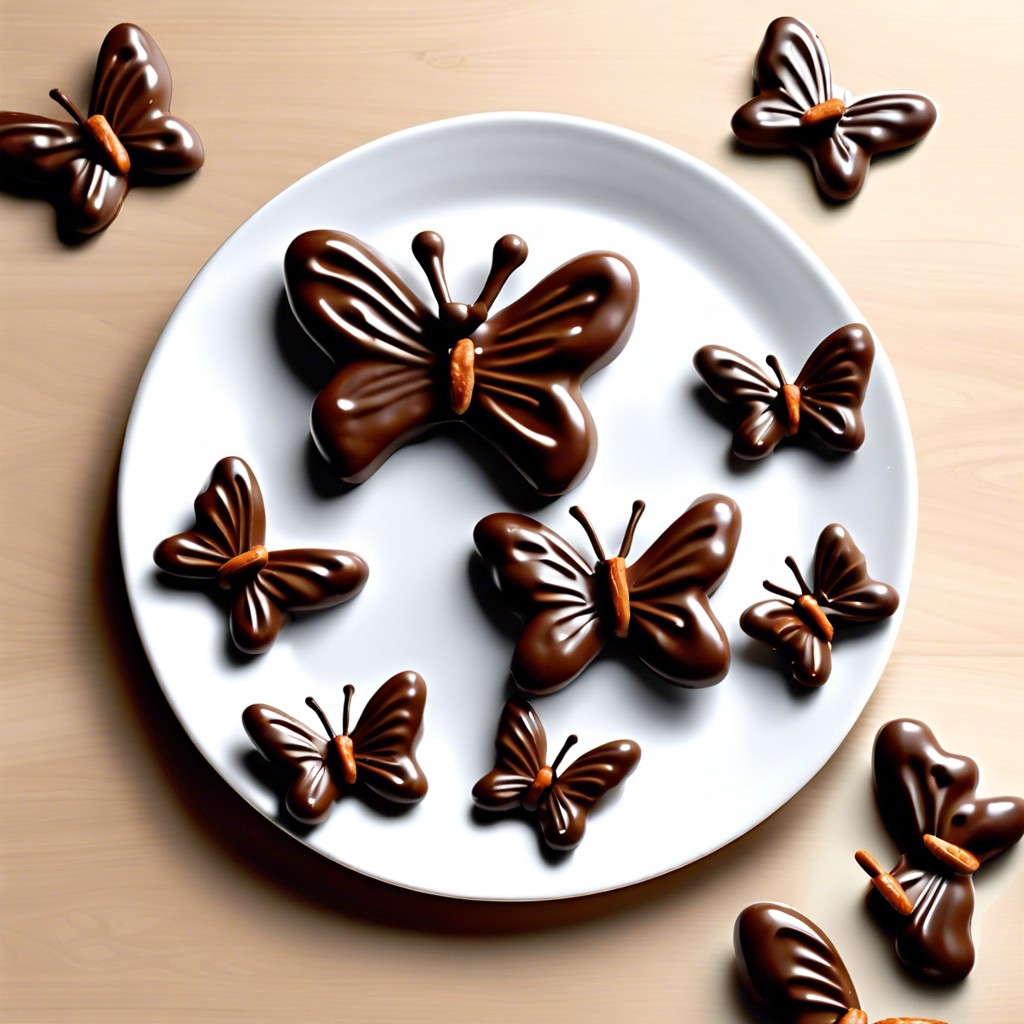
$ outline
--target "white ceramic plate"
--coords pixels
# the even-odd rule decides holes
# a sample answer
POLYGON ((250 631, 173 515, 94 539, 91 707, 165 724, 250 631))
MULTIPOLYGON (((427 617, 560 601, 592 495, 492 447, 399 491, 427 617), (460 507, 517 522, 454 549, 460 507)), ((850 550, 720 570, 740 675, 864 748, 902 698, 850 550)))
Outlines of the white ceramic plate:
POLYGON ((793 377, 815 344, 838 326, 863 318, 830 273, 779 219, 721 174, 665 144, 604 124, 549 115, 501 114, 456 119, 407 130, 362 147, 313 172, 263 207, 218 250, 185 293, 159 342, 136 398, 121 460, 119 511, 124 570, 139 632, 167 698, 197 746, 240 795, 278 822, 280 801, 252 770, 253 749, 240 723, 247 704, 266 702, 317 724, 302 701, 311 693, 337 721, 345 682, 356 684, 355 714, 376 687, 398 670, 415 669, 427 680, 428 694, 419 758, 431 785, 426 799, 403 816, 383 816, 347 796, 322 826, 296 838, 331 859, 397 885, 459 897, 518 900, 567 897, 628 885, 692 862, 744 833, 798 792, 838 747, 860 713, 887 662, 902 614, 836 646, 832 679, 819 691, 795 693, 778 666, 737 627, 742 608, 765 597, 763 578, 788 584, 784 557, 791 552, 807 571, 819 530, 839 520, 866 552, 871 573, 908 593, 916 523, 916 474, 908 423, 891 365, 879 345, 865 408, 867 439, 861 451, 834 462, 792 446, 739 471, 729 463, 730 432, 701 404, 691 354, 705 343, 724 343, 758 359, 774 351, 793 377), (446 239, 448 279, 454 296, 471 302, 483 281, 495 238, 512 231, 527 239, 531 257, 504 288, 500 308, 576 253, 607 248, 627 256, 638 270, 642 293, 634 334, 620 357, 583 387, 601 438, 595 466, 574 493, 541 506, 492 471, 496 453, 458 437, 436 437, 399 451, 363 486, 337 495, 315 487, 307 425, 315 388, 288 363, 280 339, 297 333, 282 298, 282 256, 292 237, 314 227, 354 233, 386 255, 427 302, 430 293, 408 246, 418 230, 435 229, 446 239), (731 495, 741 506, 744 527, 732 571, 711 602, 733 645, 732 668, 723 683, 705 690, 678 690, 626 658, 604 657, 561 693, 534 701, 555 751, 570 731, 581 737, 574 754, 620 736, 637 740, 644 754, 634 774, 592 814, 585 840, 570 856, 546 858, 531 823, 511 818, 485 827, 471 815, 471 786, 492 766, 494 733, 505 698, 514 637, 482 602, 471 534, 476 521, 494 510, 527 510, 588 553, 589 544, 567 509, 578 502, 614 550, 637 496, 648 502, 634 541, 635 558, 698 496, 712 490, 731 495), (370 581, 355 601, 288 625, 269 654, 242 664, 230 654, 225 613, 200 592, 170 588, 158 580, 151 551, 162 538, 190 526, 192 502, 217 459, 236 454, 250 462, 267 500, 269 547, 324 546, 356 550, 370 563, 370 581))

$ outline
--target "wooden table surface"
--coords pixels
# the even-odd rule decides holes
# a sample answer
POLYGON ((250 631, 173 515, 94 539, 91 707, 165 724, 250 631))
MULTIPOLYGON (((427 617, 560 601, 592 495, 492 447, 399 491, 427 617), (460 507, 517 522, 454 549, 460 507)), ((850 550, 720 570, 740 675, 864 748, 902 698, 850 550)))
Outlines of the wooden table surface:
POLYGON ((756 0, 689 5, 652 0, 433 0, 133 3, 0 0, 0 108, 52 113, 51 86, 85 97, 100 39, 118 20, 136 20, 157 38, 174 71, 174 109, 201 130, 208 163, 192 180, 170 188, 133 191, 115 225, 94 243, 71 249, 57 241, 49 206, 0 193, 0 292, 2 429, 2 864, 0 1014, 7 1021, 272 1021, 293 1020, 765 1022, 737 992, 730 935, 737 911, 759 898, 791 902, 821 924, 843 952, 873 1018, 911 1013, 963 1024, 1005 1024, 1024 1014, 1024 850, 985 867, 978 885, 978 964, 966 982, 946 991, 910 981, 865 913, 851 850, 863 845, 893 859, 871 795, 870 752, 875 731, 892 717, 923 717, 946 747, 981 761, 983 794, 1024 793, 1024 652, 1021 525, 1024 386, 1020 69, 1024 10, 1016 0, 807 3, 798 11, 824 39, 837 80, 857 93, 907 87, 931 94, 941 111, 937 128, 914 152, 876 164, 860 197, 838 208, 820 202, 802 160, 739 153, 728 129, 731 112, 749 95, 751 58, 778 7, 756 0), (873 698, 838 753, 799 795, 753 832, 698 864, 624 891, 551 905, 491 907, 408 894, 328 866, 244 807, 192 748, 162 698, 142 653, 126 603, 115 538, 114 487, 122 436, 136 387, 163 326, 189 281, 226 236, 277 192, 320 164, 388 132, 452 115, 509 109, 555 111, 609 121, 675 145, 726 173, 789 223, 841 281, 888 348, 910 413, 920 475, 920 519, 912 587, 896 649, 873 698))

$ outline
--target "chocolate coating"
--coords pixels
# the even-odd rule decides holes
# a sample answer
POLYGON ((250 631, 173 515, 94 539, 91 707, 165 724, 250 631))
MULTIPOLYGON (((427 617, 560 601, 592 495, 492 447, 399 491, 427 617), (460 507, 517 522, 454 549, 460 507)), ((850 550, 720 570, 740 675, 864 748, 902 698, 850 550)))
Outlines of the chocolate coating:
POLYGON ((413 251, 428 276, 438 304, 438 314, 431 312, 377 253, 351 235, 324 230, 302 233, 288 247, 283 268, 290 305, 301 325, 337 365, 337 372, 316 398, 310 419, 314 442, 344 482, 361 484, 397 449, 437 424, 463 422, 499 449, 540 495, 565 494, 587 474, 596 455, 596 428, 581 395, 581 381, 616 357, 626 343, 633 325, 638 293, 637 273, 624 258, 608 252, 589 253, 565 263, 518 300, 492 316, 489 309, 507 278, 526 259, 526 245, 515 236, 505 236, 496 243, 492 267, 479 298, 472 304, 451 301, 443 275, 443 242, 435 232, 422 232, 414 241, 413 251))
POLYGON ((797 18, 781 17, 770 23, 755 59, 753 75, 759 94, 735 111, 731 128, 741 143, 752 148, 789 149, 803 152, 811 163, 819 190, 838 202, 852 198, 861 190, 873 155, 907 147, 923 139, 935 122, 938 113, 930 98, 915 92, 887 92, 870 94, 855 100, 832 86, 830 66, 821 42, 810 26, 797 18))
POLYGON ((72 236, 87 236, 107 228, 119 211, 131 184, 193 173, 203 164, 204 150, 198 135, 188 123, 169 113, 172 87, 169 67, 157 44, 147 32, 133 24, 119 24, 106 35, 98 57, 88 116, 102 115, 125 150, 131 166, 127 174, 116 166, 87 124, 9 111, 0 112, 0 183, 29 187, 56 206, 60 230, 72 236))
POLYGON ((970 928, 975 902, 973 875, 958 873, 927 850, 923 837, 928 833, 970 852, 982 865, 1018 841, 1024 833, 1024 800, 1017 797, 977 798, 979 770, 972 758, 945 752, 928 726, 913 719, 898 719, 883 725, 875 740, 873 759, 875 793, 883 821, 902 855, 891 873, 901 884, 915 906, 909 917, 896 916, 875 894, 869 898, 881 918, 894 930, 897 957, 914 975, 937 982, 958 982, 972 970, 976 956, 970 928))

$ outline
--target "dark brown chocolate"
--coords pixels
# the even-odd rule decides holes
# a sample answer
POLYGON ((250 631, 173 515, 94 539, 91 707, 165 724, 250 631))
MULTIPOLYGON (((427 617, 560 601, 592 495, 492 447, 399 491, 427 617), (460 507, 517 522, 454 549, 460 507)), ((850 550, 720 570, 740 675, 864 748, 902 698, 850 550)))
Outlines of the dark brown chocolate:
POLYGON ((938 743, 930 728, 920 721, 899 718, 884 725, 876 736, 873 758, 875 792, 883 821, 902 855, 891 873, 903 888, 914 907, 908 916, 892 912, 873 888, 870 901, 884 922, 895 932, 896 955, 908 970, 920 977, 937 982, 957 982, 972 970, 976 956, 970 929, 975 902, 973 871, 1017 842, 1024 833, 1024 800, 1017 797, 977 798, 979 775, 978 765, 969 757, 948 753, 938 743), (955 851, 965 851, 969 857, 958 857, 955 851))
POLYGON ((256 654, 267 651, 292 612, 330 608, 357 595, 368 578, 368 567, 360 556, 348 551, 309 548, 268 551, 265 545, 265 508, 259 484, 248 465, 238 457, 225 457, 216 464, 207 483, 194 502, 195 526, 190 530, 163 540, 154 552, 154 561, 165 572, 195 581, 199 585, 226 591, 231 598, 230 629, 234 644, 245 653, 256 654))
POLYGON ((589 253, 565 263, 518 300, 492 316, 489 310, 509 276, 526 259, 526 243, 512 234, 496 242, 491 270, 478 299, 471 305, 452 301, 443 275, 443 241, 435 232, 421 232, 412 247, 430 282, 440 312, 433 314, 376 252, 351 235, 323 230, 303 233, 287 249, 284 267, 286 291, 297 320, 339 367, 317 398, 311 414, 312 435, 319 449, 345 483, 362 483, 398 448, 437 424, 463 422, 500 450, 540 495, 560 495, 572 489, 589 471, 596 453, 596 430, 581 393, 581 381, 616 357, 627 342, 633 323, 639 290, 636 272, 626 259, 608 252, 589 253))
POLYGON ((285 796, 285 807, 296 820, 311 825, 324 821, 341 795, 355 787, 364 787, 385 800, 401 804, 416 803, 427 794, 428 782, 414 755, 421 728, 426 696, 426 683, 416 672, 404 671, 388 679, 368 701, 355 727, 349 730, 350 706, 355 687, 346 684, 342 732, 337 734, 323 711, 312 697, 305 699, 327 729, 328 739, 291 716, 268 705, 254 703, 244 710, 242 718, 246 732, 265 758, 287 768, 295 777, 285 796))
POLYGON ((855 99, 832 85, 829 62, 819 38, 808 24, 793 17, 780 17, 770 24, 755 59, 753 78, 759 94, 739 108, 732 118, 732 129, 741 143, 752 148, 797 150, 805 153, 811 164, 820 191, 837 202, 852 198, 861 190, 873 155, 914 145, 926 135, 937 119, 937 110, 929 98, 917 92, 878 92, 855 99))
POLYGON ((832 663, 831 648, 836 626, 870 623, 891 616, 899 605, 899 595, 890 585, 872 579, 867 571, 865 557, 842 525, 830 524, 821 532, 815 549, 813 587, 805 581, 794 558, 790 556, 785 560, 797 580, 798 591, 789 591, 766 580, 763 585, 766 589, 787 599, 762 602, 747 608, 741 616, 740 625, 745 633, 767 645, 784 659, 794 681, 808 687, 819 687, 829 679, 832 663))
POLYGON ((634 502, 632 516, 618 555, 609 559, 584 514, 575 505, 569 512, 582 523, 599 559, 594 569, 570 544, 542 524, 524 515, 495 513, 480 521, 473 532, 476 546, 514 610, 526 620, 513 657, 511 673, 518 687, 533 694, 547 694, 562 688, 578 676, 614 637, 625 641, 642 662, 675 684, 694 687, 712 685, 726 676, 730 658, 728 640, 708 601, 731 567, 741 527, 740 509, 732 499, 716 493, 698 498, 631 567, 624 564, 644 502, 634 502))
POLYGON ((771 380, 758 365, 744 355, 727 348, 711 345, 700 348, 694 355, 694 366, 715 397, 729 406, 737 420, 732 449, 737 457, 748 460, 762 459, 788 438, 808 440, 832 452, 847 453, 862 447, 865 433, 861 409, 867 389, 874 356, 874 342, 866 325, 852 322, 833 332, 816 347, 792 384, 787 381, 778 360, 772 355, 766 360, 778 381, 771 380))
POLYGON ((607 792, 621 783, 632 772, 642 753, 634 741, 623 739, 604 744, 580 756, 563 770, 559 766, 566 753, 579 739, 571 734, 552 763, 548 762, 546 733, 532 705, 512 698, 505 704, 499 724, 496 740, 497 756, 494 769, 475 784, 472 795, 477 807, 490 812, 504 812, 519 809, 535 814, 547 846, 558 851, 568 851, 576 847, 584 836, 588 812, 607 792))
POLYGON ((34 189, 56 207, 60 231, 71 236, 87 236, 107 228, 119 211, 131 184, 187 175, 198 169, 204 161, 203 145, 193 127, 170 113, 171 77, 167 62, 152 37, 137 25, 120 24, 109 31, 100 49, 87 117, 57 88, 49 94, 75 119, 71 122, 9 111, 0 112, 0 183, 34 189))

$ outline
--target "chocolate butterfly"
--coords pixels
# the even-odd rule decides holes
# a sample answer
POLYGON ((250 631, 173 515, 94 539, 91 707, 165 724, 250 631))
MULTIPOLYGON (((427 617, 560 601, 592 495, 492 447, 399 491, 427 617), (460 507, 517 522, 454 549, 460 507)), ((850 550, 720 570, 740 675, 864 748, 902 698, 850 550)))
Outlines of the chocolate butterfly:
POLYGON ((741 515, 735 501, 715 493, 698 498, 631 567, 624 564, 644 502, 636 501, 618 556, 607 558, 592 526, 577 505, 569 511, 583 526, 599 560, 593 569, 578 552, 554 532, 526 515, 494 513, 480 521, 473 532, 476 546, 514 610, 527 621, 512 659, 511 674, 520 688, 534 694, 549 694, 567 685, 588 666, 614 636, 626 641, 641 661, 676 685, 707 686, 722 680, 728 669, 730 657, 726 634, 710 609, 709 599, 730 569, 740 531, 741 515))
MULTIPOLYGON (((798 911, 783 904, 763 902, 746 907, 737 918, 734 929, 734 946, 739 976, 744 987, 758 1004, 766 1008, 783 1024, 868 1024, 869 1017, 860 1007, 860 1001, 847 968, 835 946, 820 928, 798 911)), ((877 1024, 944 1024, 940 1021, 915 1017, 885 1018, 877 1024)))
POLYGON ((505 704, 499 724, 496 741, 497 755, 494 769, 475 784, 471 795, 477 806, 491 812, 510 811, 520 807, 537 816, 545 842, 554 850, 567 851, 576 847, 583 838, 589 811, 608 791, 621 783, 634 769, 640 758, 640 747, 632 740, 619 740, 604 744, 582 755, 560 773, 559 766, 568 750, 578 741, 578 736, 570 735, 552 764, 548 765, 546 732, 533 708, 524 701, 512 699, 505 704))
POLYGON ((230 615, 230 635, 238 648, 248 654, 264 653, 271 646, 290 613, 332 607, 357 595, 367 581, 368 569, 362 558, 352 552, 324 549, 294 549, 269 552, 265 546, 265 510, 261 490, 249 466, 240 457, 221 458, 195 502, 195 526, 190 530, 163 540, 153 553, 156 564, 167 573, 218 586, 234 597, 230 615))
POLYGON ((788 591, 766 580, 763 585, 768 591, 787 598, 786 602, 770 600, 747 607, 739 620, 744 632, 772 648, 787 661, 792 679, 807 687, 819 687, 828 680, 832 666, 831 649, 835 625, 873 622, 892 615, 898 607, 899 597, 894 588, 871 578, 867 573, 865 557, 842 525, 832 523, 821 532, 815 550, 813 588, 806 583, 792 555, 785 559, 799 586, 799 592, 788 591))
MULTIPOLYGON (((1024 800, 1016 797, 977 798, 979 769, 971 758, 946 752, 925 723, 910 719, 898 719, 883 725, 876 738, 872 757, 876 798, 884 823, 902 855, 890 874, 907 901, 902 910, 891 914, 874 887, 870 900, 882 919, 894 931, 897 957, 914 974, 934 982, 956 982, 972 970, 976 956, 970 928, 975 902, 973 874, 983 863, 1002 853, 1024 835, 1024 800)), ((900 901, 889 899, 895 909, 900 901)))
POLYGON ((509 276, 527 257, 524 241, 510 234, 496 242, 491 269, 478 299, 471 305, 451 301, 443 270, 443 241, 435 232, 422 232, 413 240, 413 252, 427 276, 440 311, 435 316, 376 253, 351 235, 330 231, 310 231, 293 240, 285 256, 285 286, 292 308, 302 326, 339 368, 315 401, 311 417, 312 436, 321 452, 348 484, 366 481, 395 450, 438 423, 461 421, 493 443, 541 495, 559 495, 573 488, 590 469, 596 453, 596 429, 580 392, 581 381, 616 357, 628 340, 636 310, 638 283, 634 268, 620 256, 604 252, 588 253, 565 264, 508 307, 491 316, 489 310, 509 276))
POLYGON ((353 730, 349 731, 350 708, 354 687, 346 684, 342 734, 336 734, 322 709, 311 696, 305 703, 316 712, 329 736, 325 738, 302 722, 266 704, 252 704, 243 711, 242 720, 248 736, 267 760, 287 767, 296 776, 285 795, 285 807, 294 818, 305 824, 318 824, 327 818, 337 798, 354 786, 363 786, 386 800, 402 804, 416 803, 426 795, 428 783, 413 753, 421 728, 426 696, 426 683, 416 672, 408 671, 391 676, 371 697, 353 730))
POLYGON ((819 189, 834 200, 849 200, 861 190, 873 155, 907 147, 921 140, 936 122, 937 110, 929 98, 917 92, 886 92, 870 94, 855 100, 847 93, 833 89, 829 62, 821 42, 811 27, 797 18, 783 17, 771 22, 755 59, 753 75, 759 94, 738 109, 732 119, 732 130, 743 145, 756 148, 801 150, 809 157, 819 189))
POLYGON ((152 37, 138 26, 122 23, 109 31, 100 48, 87 119, 59 89, 51 90, 50 96, 72 115, 73 122, 8 111, 0 112, 0 179, 40 190, 55 205, 62 234, 87 236, 105 229, 117 215, 132 183, 192 173, 202 165, 205 156, 202 144, 193 127, 170 113, 171 77, 167 62, 152 37))
POLYGON ((694 366, 715 397, 735 410, 739 422, 734 432, 732 452, 739 458, 753 460, 769 455, 781 441, 794 436, 809 438, 832 451, 844 453, 858 449, 864 441, 864 427, 861 412, 874 356, 874 342, 866 326, 855 323, 838 328, 815 348, 792 384, 787 382, 777 358, 772 354, 765 359, 779 382, 772 381, 753 360, 728 348, 708 345, 699 349, 694 356, 694 366))

